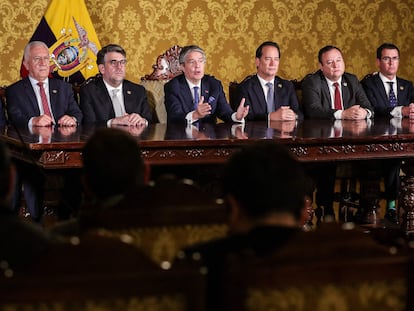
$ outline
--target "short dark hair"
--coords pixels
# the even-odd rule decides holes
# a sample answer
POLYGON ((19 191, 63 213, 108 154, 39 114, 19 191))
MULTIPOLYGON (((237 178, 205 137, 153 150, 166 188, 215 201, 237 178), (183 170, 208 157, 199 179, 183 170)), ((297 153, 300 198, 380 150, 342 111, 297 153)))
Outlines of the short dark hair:
POLYGON ((6 195, 7 197, 10 187, 10 171, 11 163, 9 151, 4 142, 0 141, 0 206, 5 203, 6 195))
POLYGON ((109 128, 103 128, 96 131, 87 142, 83 150, 83 169, 85 178, 87 183, 97 197, 101 199, 120 194, 125 194, 144 183, 144 164, 141 155, 141 150, 136 140, 128 133, 119 129, 109 128))
POLYGON ((247 215, 253 219, 258 219, 272 213, 289 213, 300 219, 301 211, 304 207, 304 203, 306 192, 306 176, 300 163, 293 156, 287 148, 272 141, 260 141, 244 148, 240 151, 235 153, 229 160, 225 166, 224 171, 223 187, 225 195, 232 195, 240 205, 247 215))
POLYGON ((320 49, 318 55, 318 59, 319 63, 323 64, 322 63, 322 58, 323 54, 324 54, 329 51, 334 49, 338 50, 341 54, 341 55, 343 54, 341 50, 337 47, 332 45, 328 45, 320 49))
POLYGON ((196 45, 190 45, 183 47, 181 51, 180 50, 179 61, 180 64, 184 64, 186 60, 188 54, 193 51, 198 52, 202 54, 204 58, 204 61, 206 61, 206 55, 204 50, 200 47, 196 45))
POLYGON ((275 42, 271 41, 264 41, 256 50, 256 58, 261 58, 262 54, 262 51, 265 46, 271 46, 277 48, 277 49, 279 53, 279 58, 281 58, 281 53, 279 45, 275 42))
POLYGON ((400 56, 400 51, 398 47, 394 44, 390 43, 382 43, 377 49, 376 53, 376 57, 377 59, 381 59, 382 55, 382 51, 385 49, 396 49, 398 52, 398 56, 400 56))
POLYGON ((116 52, 122 54, 126 59, 126 51, 119 45, 113 44, 109 44, 101 49, 97 54, 97 61, 96 59, 97 65, 104 64, 105 62, 105 57, 107 53, 112 52, 116 52))

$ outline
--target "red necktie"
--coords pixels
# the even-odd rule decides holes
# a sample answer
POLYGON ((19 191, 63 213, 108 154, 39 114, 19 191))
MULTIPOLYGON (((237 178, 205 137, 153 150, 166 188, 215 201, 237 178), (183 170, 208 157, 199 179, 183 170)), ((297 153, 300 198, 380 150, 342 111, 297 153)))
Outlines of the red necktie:
POLYGON ((334 106, 335 110, 341 110, 343 109, 342 106, 340 93, 339 89, 339 85, 336 81, 333 85, 335 86, 334 106))
POLYGON ((47 98, 44 87, 43 86, 44 83, 42 82, 38 82, 37 85, 38 85, 40 89, 40 93, 42 104, 43 110, 45 115, 47 115, 52 118, 52 116, 49 107, 47 98))

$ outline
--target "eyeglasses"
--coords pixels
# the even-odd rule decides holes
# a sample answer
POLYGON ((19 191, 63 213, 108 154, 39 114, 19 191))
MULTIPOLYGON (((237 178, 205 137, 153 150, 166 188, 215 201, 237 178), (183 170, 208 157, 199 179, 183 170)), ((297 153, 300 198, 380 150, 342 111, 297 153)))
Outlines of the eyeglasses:
POLYGON ((194 65, 198 64, 200 65, 205 63, 205 59, 203 58, 201 59, 197 59, 199 60, 193 59, 187 60, 186 63, 191 66, 196 66, 194 65))
POLYGON ((386 56, 382 57, 381 56, 381 61, 384 62, 391 62, 389 61, 395 62, 399 61, 400 58, 397 56, 392 57, 386 56))
POLYGON ((125 66, 127 62, 127 60, 125 59, 121 59, 123 60, 111 60, 106 63, 108 63, 112 66, 114 67, 121 66, 125 66))
POLYGON ((36 64, 41 63, 39 62, 44 62, 49 63, 50 59, 50 56, 42 56, 44 57, 38 56, 36 56, 32 58, 33 62, 36 64))

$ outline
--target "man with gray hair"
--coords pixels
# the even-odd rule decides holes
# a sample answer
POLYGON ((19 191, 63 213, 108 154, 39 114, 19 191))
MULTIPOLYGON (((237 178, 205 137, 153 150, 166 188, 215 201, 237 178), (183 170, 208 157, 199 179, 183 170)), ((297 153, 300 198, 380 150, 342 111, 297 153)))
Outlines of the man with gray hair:
POLYGON ((216 122, 218 118, 226 122, 243 122, 249 111, 249 107, 244 107, 244 100, 243 98, 236 112, 233 111, 228 103, 224 93, 222 83, 211 75, 205 75, 206 56, 204 50, 199 47, 194 45, 183 47, 179 57, 179 61, 184 73, 174 78, 165 85, 165 103, 168 122, 182 122, 186 120, 188 125, 197 121, 216 122))

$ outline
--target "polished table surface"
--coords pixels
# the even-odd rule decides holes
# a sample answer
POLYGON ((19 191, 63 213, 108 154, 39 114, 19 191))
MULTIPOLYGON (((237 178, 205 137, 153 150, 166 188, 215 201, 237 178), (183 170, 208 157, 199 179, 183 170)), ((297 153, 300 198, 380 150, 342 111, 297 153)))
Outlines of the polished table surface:
MULTIPOLYGON (((153 124, 146 128, 118 127, 131 133, 139 141, 145 161, 152 165, 209 164, 225 162, 230 155, 244 146, 263 139, 272 139, 287 146, 302 162, 340 161, 396 158, 406 158, 414 156, 414 121, 394 119, 374 119, 376 120, 351 121, 309 120, 294 122, 271 122, 270 126, 265 122, 248 122, 244 125, 220 123, 216 125, 206 124, 190 127, 178 124, 153 124)), ((37 164, 46 169, 81 168, 81 154, 84 144, 98 127, 94 126, 83 126, 76 128, 36 128, 30 132, 27 128, 16 129, 10 126, 1 129, 2 139, 6 142, 15 158, 37 164)))

